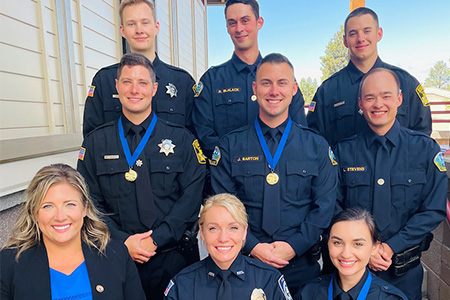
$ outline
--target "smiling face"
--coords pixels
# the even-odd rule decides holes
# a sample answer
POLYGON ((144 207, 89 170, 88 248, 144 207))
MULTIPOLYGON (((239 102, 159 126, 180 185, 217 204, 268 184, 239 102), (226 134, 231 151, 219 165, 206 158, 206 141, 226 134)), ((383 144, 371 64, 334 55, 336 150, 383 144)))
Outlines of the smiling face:
POLYGON ((382 39, 382 29, 378 27, 373 17, 369 14, 365 14, 353 17, 348 20, 344 40, 344 45, 350 50, 350 59, 356 64, 368 61, 375 63, 378 56, 377 49, 377 43, 382 39))
POLYGON ((289 106, 298 89, 297 83, 294 79, 294 73, 290 66, 286 63, 273 63, 267 62, 259 66, 256 76, 256 80, 253 83, 253 90, 258 102, 260 109, 259 116, 264 123, 273 128, 284 122, 287 119, 289 111, 289 106))
POLYGON ((206 249, 213 260, 220 269, 225 270, 229 268, 239 253, 243 245, 243 243, 247 233, 247 228, 237 222, 225 207, 221 206, 213 206, 209 208, 204 217, 204 221, 200 228, 201 239, 205 242, 206 249))
POLYGON ((235 52, 252 51, 258 51, 258 44, 257 42, 258 32, 262 27, 263 23, 263 19, 260 17, 257 19, 250 5, 246 5, 241 3, 236 3, 228 7, 226 13, 227 32, 228 32, 235 47, 235 52))
POLYGON ((337 268, 342 283, 343 281, 352 282, 358 282, 363 276, 371 255, 377 251, 377 248, 373 241, 368 225, 363 221, 342 221, 334 224, 330 231, 330 237, 328 243, 329 253, 332 263, 337 268))
POLYGON ((394 124, 398 108, 402 103, 402 95, 396 82, 394 76, 387 71, 377 70, 368 75, 361 88, 361 96, 359 100, 359 107, 363 112, 364 116, 367 121, 370 128, 376 133, 381 136, 386 134, 394 124))
POLYGON ((47 248, 54 246, 58 247, 77 244, 81 244, 81 229, 83 225, 83 219, 86 215, 86 209, 83 204, 81 193, 68 183, 63 182, 61 183, 53 184, 48 190, 39 208, 36 218, 40 229, 42 233, 43 241, 47 248))

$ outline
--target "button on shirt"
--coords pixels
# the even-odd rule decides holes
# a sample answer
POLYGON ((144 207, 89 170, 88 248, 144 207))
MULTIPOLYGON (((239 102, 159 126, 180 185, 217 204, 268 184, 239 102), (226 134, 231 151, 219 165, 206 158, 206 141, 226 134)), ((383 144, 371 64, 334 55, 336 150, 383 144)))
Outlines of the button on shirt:
POLYGON ((267 175, 270 171, 268 164, 258 139, 254 125, 250 125, 234 131, 222 138, 220 145, 221 157, 218 162, 217 166, 211 166, 211 177, 213 192, 218 193, 226 192, 237 195, 246 207, 249 218, 249 226, 246 243, 244 249, 247 254, 260 242, 287 241, 299 257, 316 242, 324 229, 328 227, 332 216, 335 203, 337 187, 337 166, 332 164, 328 145, 325 140, 311 130, 293 122, 286 144, 274 172, 278 174, 280 187, 280 228, 273 236, 269 236, 262 228, 263 202, 263 190, 267 175))
MULTIPOLYGON (((172 122, 186 127, 193 132, 192 122, 191 118, 194 94, 193 88, 195 81, 189 73, 182 69, 167 64, 161 61, 156 54, 153 64, 158 84, 157 92, 152 100, 152 111, 158 114, 158 118, 172 122), (169 91, 171 83, 174 85, 177 91, 177 95, 172 97, 169 91)), ((85 137, 91 131, 97 127, 105 123, 118 120, 122 112, 122 108, 115 85, 115 80, 117 76, 118 63, 110 66, 103 68, 97 72, 93 79, 91 89, 93 86, 92 96, 88 95, 86 99, 83 122, 83 136, 85 137)))
MULTIPOLYGON (((283 286, 284 279, 278 270, 268 265, 254 259, 239 254, 229 269, 232 274, 227 278, 232 288, 232 299, 238 300, 251 299, 261 299, 251 297, 252 293, 260 295, 261 291, 266 295, 266 299, 283 300, 287 299, 283 292, 283 286), (258 289, 262 290, 260 291, 254 291, 258 289)), ((218 275, 221 270, 208 255, 207 258, 188 267, 183 270, 174 277, 166 290, 166 295, 165 299, 176 300, 181 299, 185 300, 202 299, 216 299, 218 290, 221 283, 221 279, 218 275)))
MULTIPOLYGON (((440 151, 439 145, 432 139, 424 134, 401 127, 397 120, 386 135, 390 149, 390 164, 385 166, 390 169, 390 182, 383 184, 390 184, 391 198, 390 218, 389 225, 381 232, 385 242, 397 253, 420 243, 423 239, 426 233, 431 232, 445 218, 446 180, 446 172, 439 170, 434 162, 435 158, 440 151)), ((338 195, 338 205, 343 208, 359 206, 373 213, 372 195, 375 182, 374 173, 375 154, 378 147, 375 142, 377 135, 369 128, 357 135, 344 140, 337 145, 335 151, 340 168, 340 191, 338 195)), ((376 222, 378 217, 374 216, 376 222)))
MULTIPOLYGON (((259 112, 259 107, 256 101, 250 100, 253 94, 252 83, 255 79, 255 73, 251 74, 251 80, 248 80, 249 65, 243 62, 234 52, 232 58, 228 61, 221 65, 210 68, 201 78, 199 83, 202 87, 202 89, 197 97, 194 101, 194 106, 192 116, 195 128, 199 138, 202 148, 207 156, 211 157, 214 147, 219 144, 219 139, 228 132, 246 125, 253 123, 259 112)), ((306 126, 306 120, 304 112, 304 99, 299 89, 289 105, 289 112, 293 121, 306 126)), ((256 67, 262 59, 260 54, 256 61, 252 67, 256 67)))
MULTIPOLYGON (((332 147, 339 141, 360 132, 363 128, 367 127, 367 123, 363 116, 359 113, 358 101, 359 85, 364 74, 350 61, 346 67, 333 75, 322 83, 315 95, 307 115, 308 126, 316 131, 325 138, 332 147)), ((403 104, 398 108, 397 119, 402 126, 415 130, 423 132, 429 136, 431 133, 431 114, 429 105, 422 87, 418 81, 406 71, 397 67, 382 62, 378 57, 372 69, 379 68, 386 68, 392 70, 398 76, 403 96, 403 104)))

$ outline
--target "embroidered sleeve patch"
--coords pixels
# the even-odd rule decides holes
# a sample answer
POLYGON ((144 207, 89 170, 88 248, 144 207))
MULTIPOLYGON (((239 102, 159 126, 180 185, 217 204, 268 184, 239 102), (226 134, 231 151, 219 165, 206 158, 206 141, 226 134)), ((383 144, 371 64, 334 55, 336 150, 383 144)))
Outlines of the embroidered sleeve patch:
POLYGON ((316 102, 314 101, 312 101, 309 106, 308 109, 308 111, 314 112, 316 106, 316 102))
POLYGON ((416 92, 419 97, 421 100, 424 107, 426 107, 430 106, 430 104, 425 93, 423 88, 421 84, 419 84, 416 89, 416 92))
POLYGON ((197 139, 192 143, 192 144, 197 157, 198 162, 201 164, 206 164, 206 159, 207 159, 205 155, 204 155, 199 143, 197 139))
POLYGON ((210 165, 217 166, 221 157, 221 153, 219 147, 216 146, 214 149, 212 156, 213 157, 209 160, 210 164, 210 165))
POLYGON ((167 298, 167 296, 171 288, 175 285, 173 281, 174 280, 170 280, 170 281, 164 293, 164 294, 167 298))
POLYGON ((203 89, 203 84, 200 80, 197 84, 194 84, 192 88, 194 92, 194 97, 198 97, 201 93, 203 89))
POLYGON ((439 170, 439 171, 444 172, 446 172, 446 168, 444 158, 442 152, 438 152, 440 153, 437 153, 434 159, 434 163, 439 170))
POLYGON ((78 155, 78 159, 83 161, 86 153, 86 149, 82 147, 80 147, 79 153, 78 155))
POLYGON ((88 91, 88 95, 89 97, 93 97, 94 95, 94 91, 96 87, 94 86, 90 86, 88 91))
POLYGON ((290 293, 286 282, 283 275, 279 278, 278 283, 280 288, 284 295, 286 299, 287 300, 291 300, 293 299, 290 293))
POLYGON ((336 158, 333 151, 332 151, 330 147, 329 148, 329 157, 332 164, 332 165, 336 165, 338 164, 336 160, 336 158))

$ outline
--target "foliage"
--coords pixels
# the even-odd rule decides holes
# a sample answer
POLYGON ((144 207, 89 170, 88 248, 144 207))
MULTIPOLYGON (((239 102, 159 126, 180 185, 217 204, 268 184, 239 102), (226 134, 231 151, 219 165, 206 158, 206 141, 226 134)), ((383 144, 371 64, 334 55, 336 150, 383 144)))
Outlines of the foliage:
MULTIPOLYGON (((424 86, 429 87, 433 87, 450 90, 450 69, 445 62, 441 60, 436 63, 430 70, 429 74, 425 81, 424 86)), ((449 62, 450 64, 450 59, 449 62)))
POLYGON ((307 79, 303 78, 301 79, 299 83, 299 87, 303 95, 305 101, 305 105, 309 105, 311 102, 313 98, 318 87, 318 84, 316 79, 312 80, 309 76, 307 79))
POLYGON ((332 75, 346 66, 349 60, 348 55, 348 51, 343 43, 344 27, 342 24, 338 33, 337 31, 326 47, 325 52, 325 56, 320 56, 321 64, 321 68, 322 74, 321 78, 322 82, 332 75))

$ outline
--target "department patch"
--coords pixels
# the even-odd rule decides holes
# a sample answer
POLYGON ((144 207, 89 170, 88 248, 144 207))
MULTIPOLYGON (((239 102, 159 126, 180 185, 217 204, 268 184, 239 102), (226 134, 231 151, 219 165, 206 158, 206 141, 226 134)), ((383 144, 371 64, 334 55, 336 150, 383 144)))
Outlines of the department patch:
POLYGON ((173 281, 174 280, 170 280, 170 281, 164 293, 164 294, 167 298, 167 296, 171 288, 175 285, 173 281))
POLYGON ((194 97, 198 97, 202 91, 203 89, 203 84, 200 80, 197 84, 194 84, 192 88, 194 92, 194 97))
POLYGON ((293 299, 290 293, 286 282, 283 275, 279 278, 278 283, 280 288, 284 295, 286 299, 287 300, 291 300, 293 299))
POLYGON ((83 161, 85 156, 86 150, 85 148, 81 147, 80 148, 78 156, 78 159, 83 161))
POLYGON ((171 83, 167 83, 169 84, 165 87, 167 88, 166 94, 169 94, 171 98, 176 97, 177 97, 177 89, 175 85, 171 83))
POLYGON ((201 164, 206 164, 206 160, 207 160, 206 156, 204 155, 202 150, 198 141, 196 138, 192 144, 197 157, 198 162, 201 164))
POLYGON ((210 165, 217 166, 221 157, 221 153, 219 148, 217 147, 219 146, 215 146, 212 156, 213 157, 209 160, 210 164, 210 165))
POLYGON ((434 159, 434 163, 438 169, 442 172, 446 172, 446 168, 444 158, 442 152, 438 152, 440 153, 437 153, 434 159))
POLYGON ((250 300, 265 300, 267 299, 265 294, 263 290, 259 288, 254 288, 256 289, 253 289, 250 300))
POLYGON ((94 86, 90 86, 88 91, 88 95, 89 97, 93 97, 94 95, 94 91, 96 87, 94 86))
POLYGON ((423 88, 421 84, 419 84, 416 89, 416 92, 420 99, 421 99, 423 106, 427 107, 431 105, 430 104, 425 93, 423 88))
POLYGON ((333 152, 329 146, 329 157, 332 164, 333 165, 337 165, 338 163, 337 164, 336 158, 333 152))
POLYGON ((316 102, 314 101, 312 101, 309 106, 308 109, 308 111, 314 112, 316 106, 316 102))
POLYGON ((159 144, 157 145, 161 148, 160 149, 159 153, 164 153, 167 157, 170 153, 174 153, 174 151, 173 149, 177 146, 172 143, 172 140, 168 139, 164 139, 161 144, 159 144))

